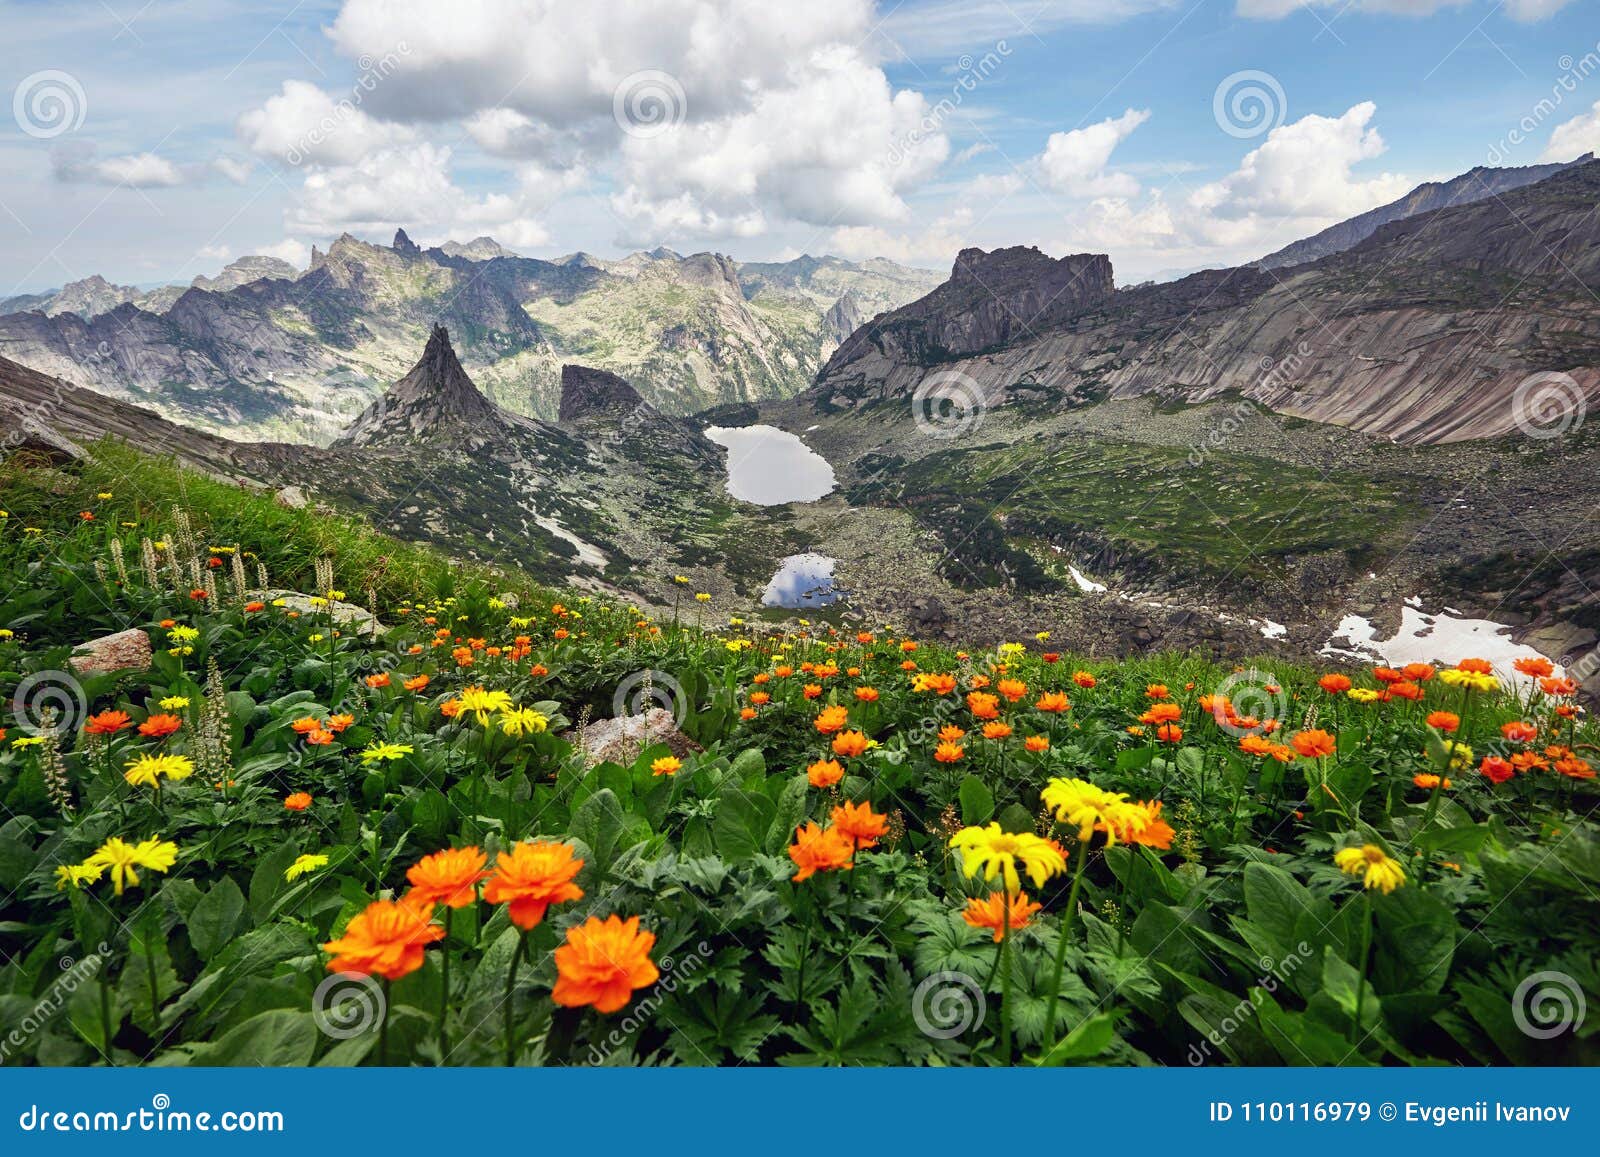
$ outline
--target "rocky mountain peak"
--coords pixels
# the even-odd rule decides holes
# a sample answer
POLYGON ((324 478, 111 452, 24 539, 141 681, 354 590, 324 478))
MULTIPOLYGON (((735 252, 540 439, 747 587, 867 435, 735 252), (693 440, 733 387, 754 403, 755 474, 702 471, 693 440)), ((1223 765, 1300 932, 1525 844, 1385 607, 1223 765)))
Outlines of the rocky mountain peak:
POLYGON ((422 252, 421 248, 410 239, 403 228, 398 228, 395 234, 392 245, 394 251, 406 256, 420 256, 422 252))
POLYGON ((860 302, 852 289, 847 291, 832 305, 824 316, 823 323, 825 333, 837 343, 842 343, 861 325, 865 318, 860 302))
POLYGON ((362 413, 338 440, 339 445, 366 445, 406 439, 426 438, 439 432, 484 431, 497 429, 504 424, 502 412, 477 389, 457 358, 445 326, 434 325, 422 357, 411 370, 362 413))
POLYGON ((649 410, 641 396, 627 380, 608 371, 575 364, 564 364, 561 369, 561 387, 559 407, 559 422, 566 423, 592 417, 624 417, 635 412, 649 410))

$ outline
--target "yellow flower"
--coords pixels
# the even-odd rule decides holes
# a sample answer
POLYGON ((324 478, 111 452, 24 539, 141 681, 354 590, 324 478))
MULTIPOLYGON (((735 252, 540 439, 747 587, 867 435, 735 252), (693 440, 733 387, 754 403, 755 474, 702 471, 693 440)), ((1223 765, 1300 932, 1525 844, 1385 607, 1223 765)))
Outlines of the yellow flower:
POLYGON ((725 649, 731 652, 736 653, 751 646, 751 641, 744 639, 732 639, 725 642, 725 649))
POLYGON ((481 686, 469 686, 462 691, 459 697, 461 710, 473 712, 480 726, 487 726, 491 715, 513 709, 515 705, 507 692, 500 690, 488 690, 481 686))
POLYGON ((346 597, 346 593, 341 590, 331 589, 327 591, 327 598, 336 601, 341 601, 346 597))
POLYGON ((1343 872, 1352 876, 1364 874, 1364 887, 1369 890, 1376 888, 1387 894, 1405 883, 1406 877, 1401 864, 1390 857, 1377 845, 1368 844, 1363 846, 1345 848, 1334 855, 1334 863, 1343 872))
POLYGON ((674 575, 673 582, 678 585, 688 585, 689 580, 686 576, 680 575, 674 575))
POLYGON ((701 592, 695 594, 695 601, 703 603, 707 603, 711 600, 711 596, 709 593, 701 592))
POLYGON ((42 745, 44 741, 43 737, 39 736, 27 736, 14 738, 11 743, 12 748, 24 748, 42 745))
POLYGON ((302 854, 295 859, 289 867, 285 870, 284 877, 286 881, 293 881, 299 878, 325 866, 329 863, 329 857, 324 854, 302 854))
POLYGON ((199 631, 194 627, 183 625, 173 626, 168 631, 168 640, 177 643, 187 643, 195 641, 199 636, 199 631))
POLYGON ((1438 677, 1441 682, 1451 686, 1461 686, 1478 692, 1490 692, 1499 689, 1499 683, 1496 677, 1491 674, 1448 668, 1438 672, 1438 677))
POLYGON ((164 776, 171 780, 183 780, 194 773, 194 765, 190 757, 173 754, 146 754, 140 755, 125 766, 124 778, 127 783, 137 786, 141 785, 155 788, 159 786, 158 777, 164 776))
POLYGON ((187 697, 179 696, 169 696, 159 700, 159 705, 163 710, 170 711, 188 708, 190 705, 190 701, 187 697))
POLYGON ((1023 644, 1014 642, 1001 643, 997 649, 1000 654, 1005 655, 1013 655, 1023 653, 1026 649, 1023 644))
POLYGON ((414 752, 412 745, 383 742, 369 746, 360 753, 360 757, 363 763, 370 763, 380 761, 394 761, 414 752))
POLYGON ((986 880, 993 881, 998 874, 1003 877, 1007 891, 1020 892, 1019 865, 1036 887, 1042 886, 1048 878, 1065 870, 1065 857, 1053 843, 1031 833, 1006 833, 994 821, 983 827, 967 827, 958 832, 950 841, 950 846, 961 851, 964 872, 969 878, 984 870, 986 880))
POLYGON ((1098 828, 1105 832, 1108 846, 1115 843, 1119 831, 1126 838, 1142 833, 1149 822, 1149 813, 1122 793, 1109 792, 1087 781, 1068 778, 1053 778, 1041 793, 1042 801, 1053 810, 1058 821, 1077 828, 1079 842, 1087 842, 1098 828))
POLYGON ((1449 770, 1463 771, 1473 766, 1475 755, 1474 750, 1468 745, 1456 740, 1446 740, 1445 746, 1449 754, 1448 766, 1449 770))
POLYGON ((1041 643, 1048 641, 1050 637, 1050 633, 1047 629, 1036 633, 1034 638, 1041 643))
POLYGON ((491 597, 487 604, 490 609, 498 610, 505 609, 506 605, 504 601, 497 597, 491 597))
POLYGON ((108 491, 97 492, 97 498, 100 500, 109 500, 113 498, 113 493, 108 491))
POLYGON ((139 878, 135 869, 142 868, 164 873, 170 869, 176 860, 178 849, 177 844, 152 838, 132 844, 117 837, 111 837, 79 867, 108 871, 114 886, 115 895, 121 896, 127 884, 138 886, 139 878))
POLYGON ((1365 688, 1351 688, 1346 693, 1347 697, 1358 703, 1367 704, 1377 701, 1381 697, 1381 693, 1375 689, 1365 688))
POLYGON ((55 870, 58 891, 70 886, 75 889, 81 888, 84 884, 92 883, 99 879, 104 870, 102 866, 88 863, 73 865, 60 865, 55 870))
POLYGON ((505 734, 513 736, 522 736, 546 731, 548 726, 548 718, 533 708, 511 707, 501 712, 500 721, 502 730, 505 734))

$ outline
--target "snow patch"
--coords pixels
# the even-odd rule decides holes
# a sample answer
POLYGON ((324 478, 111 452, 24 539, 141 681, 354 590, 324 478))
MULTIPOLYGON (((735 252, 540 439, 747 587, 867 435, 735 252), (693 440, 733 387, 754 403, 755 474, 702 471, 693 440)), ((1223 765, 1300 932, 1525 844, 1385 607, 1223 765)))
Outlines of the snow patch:
POLYGON ((1366 661, 1377 661, 1396 668, 1415 661, 1451 665, 1471 656, 1489 661, 1502 681, 1525 684, 1530 681, 1512 668, 1515 659, 1544 657, 1535 649, 1512 640, 1509 627, 1489 620, 1464 617, 1446 610, 1431 614, 1420 611, 1420 599, 1407 599, 1402 607, 1400 628, 1392 638, 1379 639, 1373 623, 1359 615, 1345 615, 1320 653, 1366 661))

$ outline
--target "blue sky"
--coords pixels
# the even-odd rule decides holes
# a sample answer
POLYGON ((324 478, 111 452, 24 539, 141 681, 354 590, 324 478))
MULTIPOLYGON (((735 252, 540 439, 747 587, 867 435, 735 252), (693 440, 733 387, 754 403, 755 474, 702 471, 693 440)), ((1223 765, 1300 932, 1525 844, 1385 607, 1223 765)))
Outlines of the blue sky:
POLYGON ((486 233, 531 256, 583 249, 608 256, 656 244, 764 260, 824 251, 945 267, 961 245, 1036 244, 1048 252, 1109 251, 1121 282, 1247 260, 1431 180, 1481 164, 1565 160, 1600 144, 1600 14, 1592 0, 914 0, 813 0, 802 6, 720 0, 214 2, 210 0, 5 0, 0 80, 13 102, 0 127, 0 297, 98 273, 120 282, 185 281, 246 253, 271 252, 297 262, 344 231, 386 242, 398 224, 424 244, 486 233))

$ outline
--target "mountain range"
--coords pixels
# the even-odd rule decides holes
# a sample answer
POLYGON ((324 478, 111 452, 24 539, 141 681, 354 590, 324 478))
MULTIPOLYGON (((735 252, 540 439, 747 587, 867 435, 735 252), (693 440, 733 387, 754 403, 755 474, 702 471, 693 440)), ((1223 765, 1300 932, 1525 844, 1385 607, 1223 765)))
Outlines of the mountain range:
POLYGON ((937 283, 938 275, 884 261, 853 263, 827 256, 745 266, 712 252, 684 256, 663 248, 611 262, 580 253, 553 261, 523 259, 486 237, 423 250, 401 230, 387 248, 342 236, 302 273, 273 258, 250 257, 235 262, 216 279, 196 278, 192 286, 141 290, 90 277, 51 294, 0 302, 0 355, 224 435, 325 443, 402 373, 434 323, 445 323, 486 391, 514 412, 553 418, 558 403, 560 365, 575 359, 627 375, 665 412, 686 413, 720 403, 789 396, 806 387, 823 361, 859 317, 910 301, 937 283))

